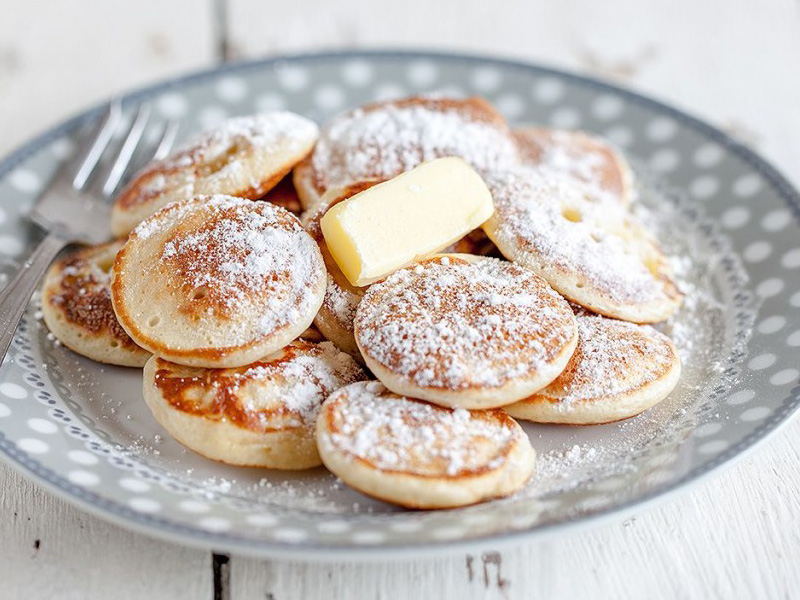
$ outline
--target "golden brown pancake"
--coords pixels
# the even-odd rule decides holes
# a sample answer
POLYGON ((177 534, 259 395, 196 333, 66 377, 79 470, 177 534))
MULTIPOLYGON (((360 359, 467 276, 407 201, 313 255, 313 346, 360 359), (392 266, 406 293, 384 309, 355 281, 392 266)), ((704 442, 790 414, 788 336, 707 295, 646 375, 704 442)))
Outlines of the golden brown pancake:
POLYGON ((513 135, 517 143, 523 162, 540 170, 548 177, 563 178, 582 185, 585 193, 627 206, 631 201, 634 192, 632 171, 623 155, 607 141, 580 131, 566 131, 529 127, 514 130, 513 135))
POLYGON ((79 354, 100 362, 124 366, 142 367, 151 354, 133 342, 119 323, 112 307, 110 288, 110 271, 117 253, 124 242, 119 240, 104 244, 80 248, 59 259, 50 268, 44 280, 42 291, 42 314, 49 330, 63 344, 79 354))
POLYGON ((462 100, 413 97, 408 99, 373 103, 336 117, 323 130, 312 154, 295 169, 294 180, 304 208, 313 208, 328 188, 341 187, 368 180, 386 181, 427 161, 448 156, 461 156, 481 173, 518 163, 519 157, 514 141, 502 116, 485 100, 478 98, 462 100))
MULTIPOLYGON (((353 286, 343 274, 328 250, 320 226, 320 220, 331 207, 378 183, 378 181, 370 181, 328 190, 316 206, 304 214, 303 223, 309 233, 318 243, 328 271, 328 283, 323 304, 315 319, 315 323, 326 338, 332 341, 342 350, 362 360, 354 336, 353 321, 355 317, 356 309, 367 288, 353 286)), ((482 229, 476 229, 449 247, 445 252, 491 256, 502 256, 482 229)))
POLYGON ((243 367, 227 369, 212 369, 185 367, 154 357, 146 364, 144 376, 144 397, 156 420, 177 440, 191 449, 209 458, 231 464, 281 469, 306 469, 320 464, 314 433, 316 418, 323 400, 331 393, 342 386, 364 379, 364 373, 351 357, 339 351, 329 342, 314 344, 302 341, 295 341, 273 355, 243 367))
POLYGON ((273 111, 254 115, 230 119, 218 127, 192 138, 165 159, 149 164, 129 183, 116 199, 112 212, 112 230, 115 235, 122 236, 128 233, 140 222, 171 202, 184 200, 201 195, 223 194, 250 199, 259 199, 271 189, 302 159, 309 153, 318 135, 318 128, 312 121, 290 112, 273 111))
POLYGON ((367 366, 388 388, 396 393, 452 407, 491 408, 515 402, 548 385, 564 369, 577 343, 575 319, 569 304, 540 278, 527 269, 506 261, 470 255, 438 255, 396 272, 369 288, 356 309, 355 338, 367 366))
POLYGON ((471 411, 445 408, 422 401, 393 394, 378 382, 360 382, 342 388, 326 399, 317 421, 317 438, 320 455, 326 467, 352 487, 370 496, 410 508, 445 508, 466 505, 511 494, 524 485, 534 470, 535 454, 525 433, 517 423, 500 410, 471 411))
POLYGON ((670 265, 650 234, 635 220, 619 202, 587 196, 579 185, 567 180, 547 177, 541 172, 528 166, 489 175, 486 182, 493 194, 495 212, 483 226, 487 234, 507 258, 536 272, 568 299, 604 315, 634 322, 659 322, 671 316, 680 306, 682 295, 674 281, 670 265))
POLYGON ((246 365, 277 350, 299 336, 311 323, 324 298, 326 279, 324 263, 316 244, 292 213, 267 202, 256 202, 224 196, 198 198, 167 206, 136 228, 116 258, 112 288, 112 301, 121 325, 136 342, 161 357, 180 364, 220 368, 246 365))
POLYGON ((680 376, 681 363, 673 344, 667 336, 649 326, 643 326, 582 312, 577 315, 579 342, 570 362, 562 374, 547 387, 528 398, 503 408, 514 417, 543 423, 594 424, 611 422, 635 416, 666 398, 676 385, 680 376))

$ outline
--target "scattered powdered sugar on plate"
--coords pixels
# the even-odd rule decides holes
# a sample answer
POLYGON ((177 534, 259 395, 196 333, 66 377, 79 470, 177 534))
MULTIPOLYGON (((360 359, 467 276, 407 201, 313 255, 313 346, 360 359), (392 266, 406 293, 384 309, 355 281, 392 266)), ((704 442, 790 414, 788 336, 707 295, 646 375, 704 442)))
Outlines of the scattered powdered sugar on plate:
MULTIPOLYGON (((718 417, 717 403, 727 389, 743 376, 740 361, 747 354, 746 347, 754 323, 755 299, 746 289, 747 277, 738 255, 733 253, 729 241, 704 216, 695 204, 685 199, 679 191, 665 186, 646 172, 637 169, 640 202, 633 206, 634 214, 653 232, 666 253, 671 254, 676 282, 686 297, 677 313, 656 328, 670 336, 682 361, 681 380, 667 399, 639 416, 618 423, 578 428, 553 425, 523 424, 538 452, 537 471, 524 491, 503 502, 525 501, 530 498, 563 499, 576 506, 581 497, 594 497, 595 509, 624 501, 648 476, 661 476, 663 484, 678 479, 682 473, 682 458, 692 447, 690 435, 699 423, 718 417)), ((560 503, 551 515, 543 515, 540 520, 563 519, 563 514, 580 511, 560 503)))
POLYGON ((326 403, 327 428, 322 441, 351 456, 367 461, 379 470, 396 471, 432 476, 441 475, 452 476, 498 468, 504 464, 511 446, 524 434, 501 411, 487 411, 472 413, 468 410, 443 408, 421 401, 408 399, 389 392, 378 382, 364 382, 351 385, 334 394, 326 403))
POLYGON ((452 390, 499 387, 519 377, 531 378, 559 357, 575 335, 574 319, 569 305, 541 279, 526 269, 505 261, 484 257, 472 257, 468 260, 461 254, 430 259, 394 273, 385 280, 370 287, 358 307, 355 322, 356 336, 363 353, 395 374, 409 379, 419 386, 452 390))

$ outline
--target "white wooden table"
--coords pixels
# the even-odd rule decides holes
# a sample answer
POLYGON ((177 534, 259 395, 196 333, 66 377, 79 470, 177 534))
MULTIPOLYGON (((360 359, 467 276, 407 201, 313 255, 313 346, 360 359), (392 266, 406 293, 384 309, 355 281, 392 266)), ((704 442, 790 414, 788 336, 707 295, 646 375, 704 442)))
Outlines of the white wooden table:
MULTIPOLYGON (((513 56, 607 77, 672 103, 711 121, 767 156, 796 183, 800 183, 800 3, 787 0, 675 0, 668 2, 565 0, 558 2, 485 2, 409 0, 390 2, 302 0, 282 4, 243 0, 174 0, 168 3, 158 0, 73 0, 69 2, 1 0, 0 13, 0 155, 87 105, 131 87, 214 64, 224 52, 231 59, 285 51, 374 46, 406 46, 454 49, 513 56), (218 10, 225 10, 227 23, 220 27, 218 10)), ((276 600, 314 598, 359 600, 366 598, 787 598, 800 596, 800 423, 798 419, 727 471, 632 517, 509 548, 424 560, 372 564, 346 563, 320 564, 219 556, 158 541, 121 529, 79 511, 0 465, 0 598, 107 598, 276 600)))

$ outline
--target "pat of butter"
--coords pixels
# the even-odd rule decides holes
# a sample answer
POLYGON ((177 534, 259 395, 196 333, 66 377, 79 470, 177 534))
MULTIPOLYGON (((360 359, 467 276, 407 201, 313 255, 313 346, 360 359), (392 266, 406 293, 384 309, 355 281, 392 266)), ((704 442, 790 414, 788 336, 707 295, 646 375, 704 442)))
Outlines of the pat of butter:
POLYGON ((427 162, 390 180, 372 187, 330 208, 321 221, 321 227, 328 249, 346 277, 354 286, 364 286, 381 279, 396 270, 444 249, 486 221, 494 211, 491 194, 480 176, 462 158, 448 157, 427 162))

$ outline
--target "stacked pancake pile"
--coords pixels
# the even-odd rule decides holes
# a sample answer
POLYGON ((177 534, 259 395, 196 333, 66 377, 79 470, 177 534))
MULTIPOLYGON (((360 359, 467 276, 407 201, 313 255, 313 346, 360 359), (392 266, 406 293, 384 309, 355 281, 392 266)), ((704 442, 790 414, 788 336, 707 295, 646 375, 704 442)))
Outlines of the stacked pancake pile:
POLYGON ((206 457, 232 464, 281 469, 305 469, 323 464, 354 489, 411 508, 457 507, 514 493, 534 474, 535 451, 515 418, 544 423, 591 424, 630 418, 664 399, 676 385, 681 367, 672 341, 649 325, 668 319, 683 299, 655 238, 629 213, 635 190, 632 172, 622 155, 606 142, 582 133, 532 128, 513 130, 485 100, 411 98, 368 105, 335 118, 320 131, 312 121, 286 111, 233 119, 189 141, 166 159, 146 166, 116 199, 111 223, 117 241, 77 251, 54 264, 46 278, 43 293, 43 317, 54 335, 72 350, 100 362, 144 368, 144 398, 159 423, 180 442, 206 457), (490 192, 495 212, 483 225, 436 254, 424 256, 369 285, 357 286, 348 279, 328 246, 321 222, 331 208, 433 159, 459 156, 478 173, 490 192))

